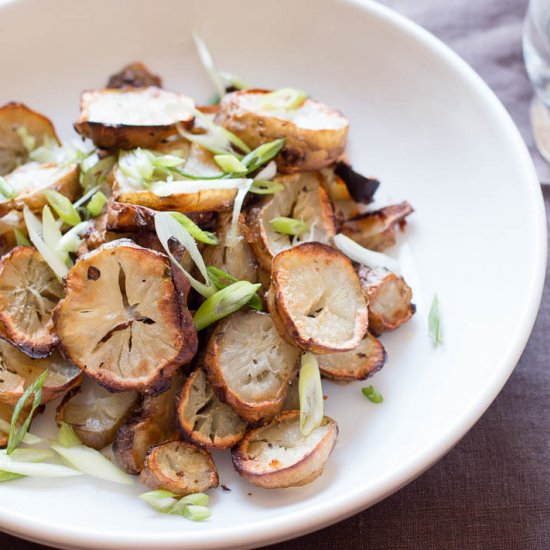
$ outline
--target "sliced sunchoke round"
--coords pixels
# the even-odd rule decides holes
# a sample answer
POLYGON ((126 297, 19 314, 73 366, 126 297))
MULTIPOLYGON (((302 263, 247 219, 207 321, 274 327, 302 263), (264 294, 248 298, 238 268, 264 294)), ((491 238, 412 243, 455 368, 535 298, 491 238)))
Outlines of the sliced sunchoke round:
POLYGON ((20 103, 12 102, 0 107, 0 177, 8 174, 21 165, 26 163, 29 158, 29 149, 24 142, 25 133, 32 141, 35 148, 43 145, 45 140, 50 140, 57 144, 59 143, 53 124, 49 119, 20 103))
POLYGON ((0 402, 9 405, 14 406, 27 388, 45 371, 49 372, 44 384, 42 392, 42 403, 47 403, 59 397, 68 391, 78 386, 82 379, 82 372, 67 361, 56 351, 49 357, 45 359, 32 359, 12 345, 6 341, 0 340, 0 402))
POLYGON ((202 369, 197 369, 187 379, 182 389, 178 403, 178 420, 180 428, 193 442, 203 446, 223 449, 232 447, 244 436, 246 425, 231 407, 219 400, 202 369))
POLYGON ((280 253, 273 259, 271 284, 268 294, 268 307, 278 331, 288 341, 302 349, 318 354, 352 350, 356 348, 367 331, 368 323, 368 310, 359 280, 349 259, 335 249, 320 243, 304 243, 280 253))
POLYGON ((60 165, 53 163, 40 164, 35 162, 30 162, 17 168, 5 177, 5 180, 14 191, 14 197, 0 200, 0 217, 14 209, 21 210, 26 206, 35 211, 40 210, 47 202, 44 192, 47 189, 52 189, 68 197, 71 201, 75 200, 81 190, 79 182, 79 168, 77 164, 60 165))
POLYGON ((113 445, 114 461, 129 474, 137 474, 142 470, 147 452, 151 447, 176 438, 178 434, 177 429, 177 422, 176 399, 182 385, 183 375, 181 371, 176 371, 171 380, 170 387, 164 392, 155 396, 142 396, 139 405, 131 416, 118 430, 113 445))
POLYGON ((262 268, 270 270, 273 257, 281 251, 289 248, 294 244, 307 241, 314 241, 329 244, 336 231, 334 213, 331 202, 323 186, 323 176, 319 173, 307 173, 303 174, 283 177, 276 180, 284 185, 284 189, 265 199, 249 213, 248 220, 251 227, 251 247, 262 268), (288 217, 298 219, 307 224, 307 230, 302 234, 294 237, 276 232, 270 221, 277 217, 288 217))
POLYGON ((231 225, 232 213, 225 213, 219 215, 216 233, 219 240, 219 244, 214 246, 209 246, 203 255, 206 265, 216 267, 223 270, 227 273, 240 280, 246 280, 254 283, 258 280, 256 263, 249 244, 244 236, 247 232, 247 228, 242 214, 239 220, 239 234, 237 238, 234 242, 230 243, 228 239, 231 229, 231 225))
POLYGON ((344 222, 341 232, 346 235, 358 243, 366 248, 377 251, 382 251, 394 245, 396 241, 395 234, 395 226, 398 225, 402 229, 406 223, 406 217, 413 212, 413 209, 407 201, 399 204, 385 207, 379 210, 366 213, 344 222))
POLYGON ((410 319, 416 310, 416 306, 411 302, 412 296, 412 291, 405 281, 404 278, 383 268, 370 269, 365 266, 360 266, 358 273, 368 303, 369 315, 369 328, 376 336, 385 332, 394 330, 410 319))
POLYGON ((125 66, 118 72, 110 76, 107 84, 107 88, 122 88, 127 87, 140 88, 150 86, 155 86, 162 89, 162 81, 160 77, 154 74, 141 62, 134 62, 125 66))
POLYGON ((110 88, 86 91, 81 95, 80 117, 74 126, 78 133, 91 139, 97 147, 108 149, 115 148, 128 149, 140 147, 151 148, 170 136, 177 134, 177 124, 190 128, 193 121, 192 110, 194 106, 193 100, 185 95, 172 92, 153 86, 132 88, 127 86, 121 89, 110 88))
POLYGON ((171 276, 170 264, 163 254, 139 246, 129 240, 122 239, 104 245, 79 259, 66 278, 66 296, 59 304, 54 315, 55 324, 63 351, 72 362, 101 384, 114 391, 138 391, 152 394, 157 393, 166 387, 173 372, 181 365, 191 360, 197 349, 197 334, 187 307, 182 303, 171 276))
POLYGON ((152 448, 147 455, 144 467, 140 474, 140 481, 152 489, 161 489, 169 491, 179 496, 202 492, 218 486, 219 479, 216 467, 210 453, 206 450, 184 441, 171 441, 152 448))
POLYGON ((298 350, 285 342, 278 334, 270 315, 250 310, 237 313, 218 323, 210 339, 202 362, 212 385, 223 398, 243 419, 252 422, 275 416, 282 408, 288 383, 295 374, 299 357, 298 350))
POLYGON ((253 484, 268 489, 301 486, 311 482, 321 475, 338 436, 338 427, 335 421, 325 416, 320 426, 312 431, 308 436, 304 436, 300 429, 300 411, 286 411, 278 415, 269 425, 248 431, 244 438, 232 451, 233 464, 240 475, 253 484))
POLYGON ((279 138, 285 138, 284 146, 276 160, 280 172, 287 173, 318 170, 335 162, 344 152, 348 131, 349 123, 340 113, 315 100, 307 99, 301 105, 291 109, 280 108, 272 109, 269 104, 269 92, 262 90, 245 90, 227 94, 222 99, 215 121, 234 133, 252 148, 279 138))
POLYGON ((0 259, 0 337, 7 340, 31 357, 37 358, 44 357, 50 354, 58 342, 51 314, 64 293, 62 285, 57 279, 55 274, 34 248, 27 246, 18 246, 0 259))
POLYGON ((56 421, 70 424, 79 438, 85 445, 100 450, 113 442, 118 429, 132 411, 138 400, 138 394, 134 392, 111 393, 90 379, 86 379, 81 387, 68 393, 57 408, 56 421))
POLYGON ((334 380, 346 382, 346 381, 361 380, 365 379, 381 369, 387 360, 387 354, 381 342, 370 334, 367 334, 358 347, 351 351, 323 355, 317 356, 318 364, 320 370, 323 376, 334 380))

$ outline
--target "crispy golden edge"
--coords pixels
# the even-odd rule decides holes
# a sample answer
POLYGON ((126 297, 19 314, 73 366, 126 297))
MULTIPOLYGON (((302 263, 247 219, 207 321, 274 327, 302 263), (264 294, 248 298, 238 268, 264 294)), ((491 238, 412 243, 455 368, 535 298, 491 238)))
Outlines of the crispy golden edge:
MULTIPOLYGON (((170 378, 177 369, 191 360, 196 353, 198 346, 198 336, 189 310, 185 307, 172 279, 171 282, 173 289, 171 296, 167 296, 161 309, 172 324, 180 326, 180 350, 177 355, 169 359, 164 358, 164 364, 158 365, 152 370, 147 380, 137 383, 131 380, 118 378, 115 374, 102 370, 90 371, 79 357, 74 356, 71 352, 70 347, 63 339, 62 327, 63 317, 66 313, 68 301, 72 292, 78 293, 81 287, 75 267, 88 262, 100 254, 121 247, 133 249, 144 257, 144 261, 151 260, 165 262, 166 270, 170 272, 170 265, 167 258, 164 254, 140 246, 128 239, 119 239, 105 244, 79 258, 78 263, 70 270, 65 279, 66 294, 55 309, 53 315, 54 323, 60 339, 59 345, 64 354, 72 363, 80 368, 101 385, 112 391, 137 391, 151 395, 155 395, 164 391, 170 383, 170 378)), ((136 260, 136 267, 141 263, 136 260)), ((71 315, 69 309, 66 315, 71 315)))
MULTIPOLYGON (((293 465, 276 469, 276 464, 273 464, 273 471, 260 473, 250 471, 248 464, 250 457, 248 450, 250 444, 258 433, 262 431, 266 426, 250 429, 238 445, 232 449, 232 461, 235 468, 240 475, 254 485, 267 489, 285 488, 302 486, 312 482, 323 473, 326 462, 335 445, 339 430, 337 423, 331 418, 324 415, 322 425, 331 424, 331 429, 315 447, 307 452, 298 462, 293 465), (323 457, 321 453, 325 453, 327 457, 323 457), (320 463, 316 464, 320 457, 320 463)), ((277 415, 270 425, 275 424, 280 424, 291 421, 299 421, 300 412, 296 410, 288 410, 277 415)))
MULTIPOLYGON (((179 496, 184 496, 193 493, 206 491, 219 485, 219 478, 216 466, 211 455, 207 450, 187 442, 179 440, 175 440, 161 444, 150 449, 146 457, 144 467, 140 473, 140 481, 145 485, 152 489, 161 489, 170 491, 179 496), (183 479, 177 478, 177 474, 173 477, 169 477, 164 474, 159 463, 159 455, 161 451, 169 447, 177 448, 179 446, 184 446, 200 454, 204 460, 208 468, 209 472, 208 480, 200 485, 193 487, 183 484, 183 479)), ((194 480, 197 484, 199 480, 194 480)))
POLYGON ((353 350, 359 343, 367 331, 368 325, 368 313, 365 307, 365 314, 356 319, 357 334, 351 344, 337 347, 322 342, 314 337, 308 337, 302 333, 295 323, 292 313, 287 306, 284 295, 284 290, 278 276, 278 271, 288 255, 303 254, 305 258, 310 257, 318 259, 322 256, 333 263, 340 262, 342 270, 346 270, 351 277, 358 279, 350 260, 332 247, 318 242, 306 242, 281 252, 272 260, 271 285, 268 292, 267 305, 276 327, 282 337, 288 342, 305 351, 310 351, 318 355, 336 352, 353 350))
MULTIPOLYGON (((240 112, 238 107, 240 97, 245 94, 264 94, 270 92, 266 90, 254 89, 234 92, 226 95, 222 99, 216 118, 216 122, 234 133, 253 149, 264 143, 283 137, 285 138, 285 144, 276 160, 279 173, 290 173, 319 170, 337 161, 342 155, 345 149, 349 124, 340 129, 311 130, 300 128, 290 121, 269 116, 263 116, 253 112, 240 112)), ((323 108, 332 112, 338 112, 324 106, 323 108)))

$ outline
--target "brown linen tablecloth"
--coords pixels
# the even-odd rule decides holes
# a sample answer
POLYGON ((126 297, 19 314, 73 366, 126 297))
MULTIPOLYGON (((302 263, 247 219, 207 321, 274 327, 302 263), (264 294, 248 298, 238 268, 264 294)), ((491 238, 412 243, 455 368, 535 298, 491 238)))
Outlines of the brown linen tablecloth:
MULTIPOLYGON (((550 371, 549 367, 550 341, 547 337, 550 327, 550 282, 547 282, 540 312, 531 338, 516 370, 500 395, 471 432, 443 459, 417 480, 379 504, 341 523, 301 538, 269 547, 273 550, 315 549, 438 550, 550 550, 550 371)), ((550 170, 534 149, 528 118, 528 107, 532 92, 524 71, 521 53, 521 30, 526 0, 385 0, 386 4, 417 21, 450 45, 476 69, 498 95, 515 119, 533 155, 541 181, 550 184, 550 170)), ((0 550, 38 550, 43 547, 0 534, 0 550)), ((544 188, 547 216, 550 215, 550 188, 544 188)))

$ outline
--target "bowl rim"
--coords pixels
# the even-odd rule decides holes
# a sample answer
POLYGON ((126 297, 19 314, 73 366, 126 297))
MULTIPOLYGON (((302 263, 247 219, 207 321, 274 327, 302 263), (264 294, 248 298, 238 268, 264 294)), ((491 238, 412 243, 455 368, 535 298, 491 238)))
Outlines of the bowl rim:
MULTIPOLYGON (((512 373, 525 347, 534 325, 542 296, 546 270, 547 242, 546 214, 541 188, 529 153, 517 128, 502 103, 478 74, 457 54, 439 39, 412 21, 388 7, 371 0, 340 0, 367 12, 373 17, 423 45, 461 76, 504 126, 517 151, 518 163, 522 168, 525 176, 522 181, 529 200, 535 234, 530 245, 535 252, 529 289, 513 340, 509 343, 500 368, 486 385, 485 389, 430 446, 419 450, 406 463, 382 476, 366 488, 360 486, 331 501, 330 511, 324 503, 311 505, 306 509, 276 516, 250 526, 239 525, 221 530, 185 532, 185 547, 202 548, 245 548, 274 543, 297 537, 338 522, 373 505, 397 491, 427 470, 462 439, 492 403, 512 373)), ((54 545, 61 548, 78 548, 148 549, 152 547, 163 549, 182 548, 182 539, 171 534, 120 533, 112 534, 85 532, 67 525, 57 525, 41 520, 29 524, 28 519, 0 508, 0 527, 4 532, 38 543, 54 545)), ((16 1, 0 0, 0 9, 16 1)))

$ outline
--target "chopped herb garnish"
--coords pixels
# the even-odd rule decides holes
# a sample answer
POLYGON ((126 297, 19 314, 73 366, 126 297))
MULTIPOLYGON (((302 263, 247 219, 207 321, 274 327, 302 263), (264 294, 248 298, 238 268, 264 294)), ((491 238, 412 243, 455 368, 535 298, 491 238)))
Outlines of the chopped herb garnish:
POLYGON ((86 207, 88 211, 92 217, 96 217, 100 214, 108 200, 105 194, 101 191, 97 191, 91 198, 89 202, 86 207))
POLYGON ((176 212, 172 212, 171 214, 173 218, 177 220, 190 234, 195 240, 209 245, 218 245, 219 241, 217 237, 214 233, 202 230, 201 228, 190 219, 182 213, 176 212))
MULTIPOLYGON (((220 290, 240 280, 221 269, 214 266, 208 266, 207 271, 210 279, 219 291, 220 290)), ((253 309, 259 311, 263 311, 263 304, 260 296, 256 293, 251 298, 247 305, 253 309)))
POLYGON ((383 402, 383 397, 374 386, 370 385, 361 390, 364 396, 372 402, 372 403, 379 404, 383 402))
POLYGON ((14 409, 11 420, 9 436, 7 448, 7 455, 11 455, 23 440, 28 430, 34 413, 41 402, 42 393, 42 389, 49 373, 46 369, 27 389, 19 399, 14 409), (31 395, 35 394, 31 407, 21 427, 17 428, 18 419, 31 395))
POLYGON ((74 226, 82 221, 80 216, 70 200, 64 195, 54 190, 48 189, 44 190, 44 194, 49 204, 55 211, 61 220, 69 225, 74 226))
POLYGON ((208 507, 209 499, 208 495, 201 493, 191 494, 178 499, 176 494, 165 490, 154 490, 142 494, 138 496, 153 508, 159 512, 169 514, 180 515, 193 521, 201 521, 211 516, 211 513, 208 507))
POLYGON ((433 298, 429 314, 428 320, 429 334, 432 341, 435 346, 442 344, 441 321, 441 314, 439 304, 439 299, 436 293, 433 298))
POLYGON ((272 227, 277 233, 294 236, 298 236, 308 231, 309 227, 307 223, 301 220, 293 218, 287 217, 274 217, 270 222, 272 227))

